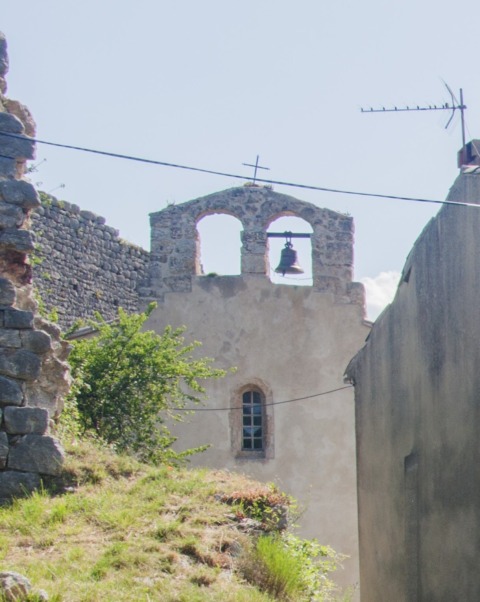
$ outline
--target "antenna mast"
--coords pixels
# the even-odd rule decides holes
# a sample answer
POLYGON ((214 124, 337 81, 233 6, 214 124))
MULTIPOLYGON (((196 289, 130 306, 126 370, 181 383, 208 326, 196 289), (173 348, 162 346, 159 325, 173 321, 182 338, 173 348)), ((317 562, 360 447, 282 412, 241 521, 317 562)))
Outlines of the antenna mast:
POLYGON ((444 128, 447 129, 453 119, 456 110, 460 111, 461 118, 462 140, 461 161, 462 165, 466 160, 466 148, 465 125, 465 120, 464 113, 467 107, 464 103, 463 96, 463 91, 461 87, 459 93, 460 101, 457 100, 450 87, 444 82, 445 85, 451 97, 451 103, 445 103, 439 106, 435 105, 423 106, 413 106, 386 108, 373 108, 367 109, 361 108, 361 113, 375 113, 394 112, 417 111, 437 111, 448 110, 452 112, 444 128))

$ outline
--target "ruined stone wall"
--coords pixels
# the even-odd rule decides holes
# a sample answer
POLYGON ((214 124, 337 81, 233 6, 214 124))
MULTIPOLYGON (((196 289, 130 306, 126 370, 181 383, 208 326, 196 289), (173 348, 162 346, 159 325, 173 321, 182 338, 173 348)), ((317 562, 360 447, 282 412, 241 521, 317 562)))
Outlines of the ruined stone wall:
POLYGON ((82 210, 78 207, 42 193, 42 204, 33 211, 32 227, 36 236, 35 256, 33 262, 35 285, 47 312, 55 311, 58 316, 58 323, 63 328, 68 328, 78 318, 92 318, 97 311, 107 320, 115 318, 119 307, 134 312, 139 310, 137 287, 145 278, 149 253, 141 248, 120 239, 118 231, 105 224, 105 219, 91 212, 82 210))
POLYGON ((32 270, 27 257, 34 249, 34 237, 30 229, 31 210, 40 205, 38 196, 32 185, 23 179, 26 161, 34 157, 34 144, 24 136, 34 136, 35 124, 28 110, 18 102, 7 98, 5 76, 8 69, 8 61, 5 38, 0 32, 0 417, 0 502, 40 486, 41 475, 56 475, 61 468, 63 452, 59 443, 50 433, 52 422, 62 410, 63 397, 69 386, 68 367, 64 362, 68 353, 68 346, 60 340, 60 330, 38 316, 32 290, 32 270))

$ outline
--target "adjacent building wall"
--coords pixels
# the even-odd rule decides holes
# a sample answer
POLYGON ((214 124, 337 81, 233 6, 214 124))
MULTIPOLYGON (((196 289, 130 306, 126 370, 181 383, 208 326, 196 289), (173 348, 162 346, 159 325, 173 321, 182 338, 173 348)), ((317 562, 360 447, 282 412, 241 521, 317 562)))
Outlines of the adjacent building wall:
POLYGON ((313 537, 350 556, 339 578, 344 585, 358 583, 358 554, 353 390, 346 389, 322 396, 314 395, 343 387, 343 369, 354 351, 361 347, 369 330, 364 321, 363 286, 352 282, 353 254, 353 223, 351 218, 263 188, 249 186, 228 190, 166 209, 152 215, 152 257, 149 296, 160 302, 147 325, 161 332, 166 325, 187 326, 186 340, 200 340, 203 344, 199 352, 215 359, 215 366, 237 369, 222 380, 207 383, 206 411, 198 411, 175 429, 180 449, 211 443, 208 452, 192 457, 192 464, 242 471, 265 482, 274 481, 299 500, 303 513, 299 519, 303 535, 313 537), (313 287, 272 284, 269 279, 267 227, 280 215, 298 215, 312 226, 312 257, 313 287), (201 276, 197 222, 210 213, 228 213, 242 221, 242 274, 238 276, 201 276), (259 390, 264 397, 266 439, 263 454, 242 450, 242 393, 248 389, 259 390), (278 403, 304 397, 309 398, 288 403, 278 403))
MULTIPOLYGON (((445 206, 427 226, 415 244, 407 261, 395 300, 376 321, 366 344, 348 366, 348 375, 355 386, 360 542, 361 593, 364 602, 397 602, 471 600, 480 600, 480 574, 478 570, 480 543, 480 402, 480 321, 479 316, 480 280, 480 209, 476 207, 445 206)), ((454 185, 447 199, 480 203, 480 168, 466 167, 454 185)))

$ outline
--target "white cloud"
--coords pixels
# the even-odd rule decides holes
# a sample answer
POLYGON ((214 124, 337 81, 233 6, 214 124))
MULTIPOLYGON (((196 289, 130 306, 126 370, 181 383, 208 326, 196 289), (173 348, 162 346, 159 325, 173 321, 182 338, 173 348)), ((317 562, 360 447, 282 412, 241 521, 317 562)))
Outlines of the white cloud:
POLYGON ((376 277, 365 277, 360 280, 364 284, 366 291, 366 295, 367 315, 369 320, 375 320, 381 312, 393 299, 395 295, 400 277, 400 273, 395 271, 380 272, 376 277))

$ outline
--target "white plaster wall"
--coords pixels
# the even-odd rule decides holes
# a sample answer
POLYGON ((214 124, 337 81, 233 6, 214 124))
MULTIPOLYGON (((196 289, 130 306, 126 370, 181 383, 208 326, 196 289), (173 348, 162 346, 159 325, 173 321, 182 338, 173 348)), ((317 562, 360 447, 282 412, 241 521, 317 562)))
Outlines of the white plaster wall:
MULTIPOLYGON (((230 408, 239 387, 260 380, 270 389, 274 402, 298 398, 342 387, 344 369, 353 355, 363 344, 369 330, 363 319, 363 307, 357 304, 335 304, 333 294, 317 292, 309 287, 275 285, 262 275, 216 277, 198 276, 193 278, 191 293, 168 293, 151 316, 147 326, 161 332, 166 325, 187 326, 186 341, 198 340, 203 343, 199 353, 215 358, 215 365, 224 368, 236 367, 237 371, 220 380, 207 384, 207 408, 230 408)), ((350 556, 337 580, 344 585, 358 583, 358 554, 355 437, 353 389, 338 392, 306 400, 273 406, 273 416, 269 425, 273 430, 274 457, 266 459, 238 459, 231 446, 230 411, 197 412, 174 430, 182 449, 209 443, 213 446, 206 452, 193 457, 192 465, 223 468, 243 472, 263 482, 272 481, 299 500, 303 513, 300 519, 301 533, 350 556)))

